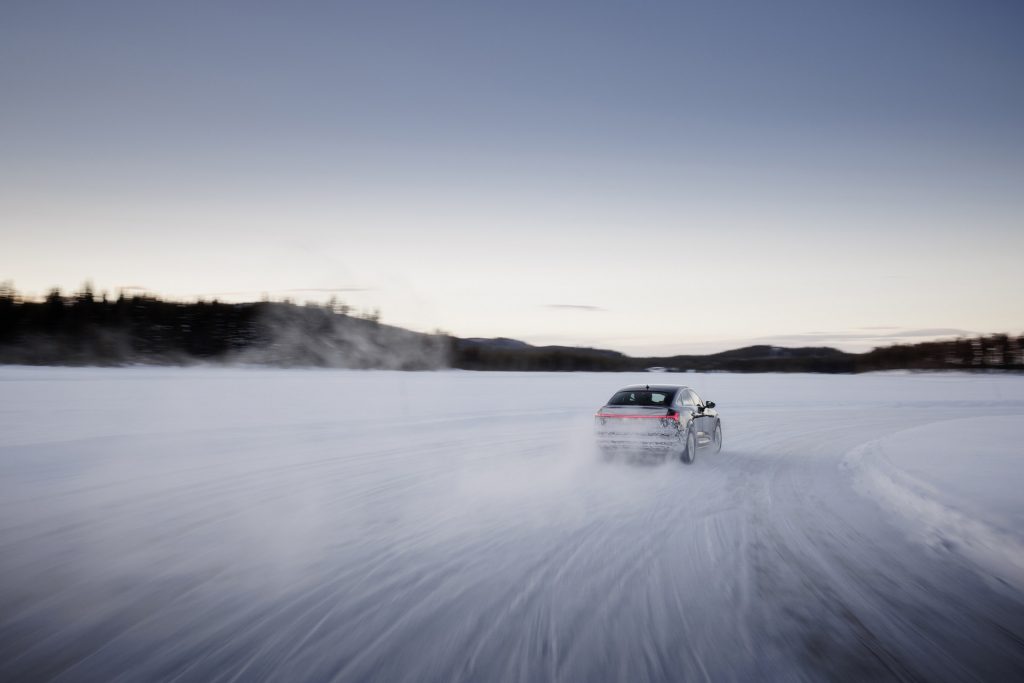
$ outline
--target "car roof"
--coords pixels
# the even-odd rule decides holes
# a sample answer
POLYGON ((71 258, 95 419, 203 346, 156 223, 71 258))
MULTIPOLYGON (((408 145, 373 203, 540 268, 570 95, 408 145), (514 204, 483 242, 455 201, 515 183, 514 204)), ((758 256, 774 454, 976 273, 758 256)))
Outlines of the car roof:
POLYGON ((689 388, 683 385, 649 384, 635 384, 623 387, 617 391, 638 390, 663 391, 664 392, 675 391, 681 389, 687 389, 689 388))

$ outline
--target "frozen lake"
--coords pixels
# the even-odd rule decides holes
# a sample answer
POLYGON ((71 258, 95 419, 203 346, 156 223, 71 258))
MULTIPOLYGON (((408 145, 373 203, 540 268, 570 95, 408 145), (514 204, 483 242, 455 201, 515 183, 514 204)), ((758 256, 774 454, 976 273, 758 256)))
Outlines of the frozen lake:
POLYGON ((0 680, 603 681, 855 679, 1003 680, 1024 679, 1024 377, 950 374, 808 375, 658 375, 347 371, 201 368, 54 369, 0 366, 0 680), (636 381, 685 383, 718 405, 726 439, 722 454, 700 452, 694 466, 600 463, 588 443, 593 413, 619 386, 636 381))

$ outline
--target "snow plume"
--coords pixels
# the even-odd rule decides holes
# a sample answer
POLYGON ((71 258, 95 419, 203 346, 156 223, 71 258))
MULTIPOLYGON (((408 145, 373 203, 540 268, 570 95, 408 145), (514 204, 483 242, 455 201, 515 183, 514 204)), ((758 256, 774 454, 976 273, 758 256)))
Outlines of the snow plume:
POLYGON ((227 362, 289 367, 310 366, 339 368, 421 370, 447 367, 450 345, 447 337, 420 333, 382 324, 371 318, 363 318, 337 313, 328 307, 308 306, 301 307, 288 304, 260 303, 254 326, 255 340, 225 358, 227 362))

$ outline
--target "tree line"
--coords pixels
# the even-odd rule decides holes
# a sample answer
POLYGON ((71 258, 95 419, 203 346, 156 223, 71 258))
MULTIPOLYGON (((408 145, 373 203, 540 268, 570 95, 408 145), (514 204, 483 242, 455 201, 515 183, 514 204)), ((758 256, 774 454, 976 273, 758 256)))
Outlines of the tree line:
POLYGON ((348 307, 333 301, 325 305, 297 305, 288 301, 233 303, 216 301, 170 301, 152 295, 120 293, 116 298, 97 297, 90 287, 68 297, 53 289, 41 302, 22 298, 10 285, 0 287, 0 363, 62 365, 183 364, 213 362, 289 366, 407 369, 426 369, 447 367, 448 340, 436 335, 425 335, 380 323, 378 311, 355 316, 348 307))
POLYGON ((657 366, 668 371, 786 372, 853 373, 884 370, 1024 370, 1024 337, 1003 334, 887 346, 856 354, 825 347, 787 349, 760 345, 714 354, 638 358, 607 350, 559 346, 535 346, 511 340, 469 340, 441 333, 424 334, 381 323, 378 311, 356 315, 348 306, 333 300, 324 305, 269 301, 234 303, 216 301, 173 301, 146 294, 98 296, 88 286, 70 296, 53 289, 42 301, 22 298, 10 284, 0 285, 0 363, 49 365, 187 364, 201 362, 243 363, 260 365, 408 369, 457 368, 471 370, 543 371, 638 371, 657 366))

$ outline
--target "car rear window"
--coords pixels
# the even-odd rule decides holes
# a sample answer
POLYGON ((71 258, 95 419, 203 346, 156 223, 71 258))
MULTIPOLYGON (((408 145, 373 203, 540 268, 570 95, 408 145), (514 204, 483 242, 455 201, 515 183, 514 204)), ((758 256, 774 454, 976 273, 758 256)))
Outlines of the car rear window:
POLYGON ((666 407, 671 403, 673 397, 674 391, 642 390, 624 390, 616 393, 609 401, 607 405, 614 406, 643 406, 666 407))

